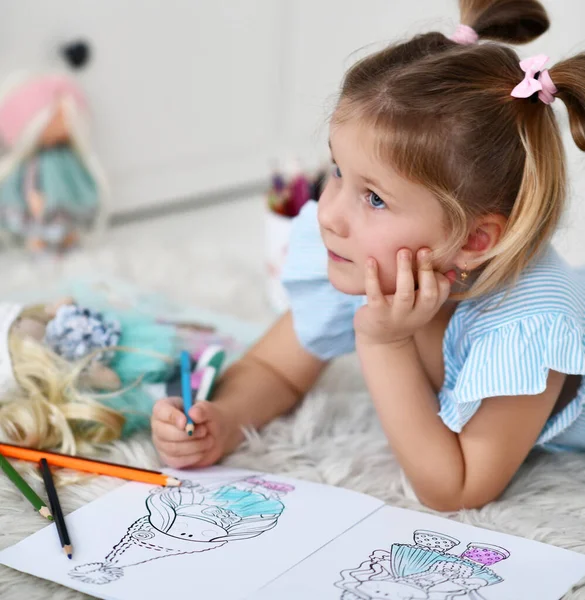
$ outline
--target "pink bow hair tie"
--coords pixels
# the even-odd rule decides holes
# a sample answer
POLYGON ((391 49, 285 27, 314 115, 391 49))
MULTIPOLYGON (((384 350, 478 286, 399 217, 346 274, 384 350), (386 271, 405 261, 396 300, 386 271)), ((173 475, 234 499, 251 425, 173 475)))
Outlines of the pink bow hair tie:
POLYGON ((525 75, 524 79, 512 89, 511 96, 518 98, 527 98, 538 92, 538 97, 544 104, 551 104, 555 99, 554 95, 558 91, 551 79, 548 70, 543 68, 546 63, 549 59, 547 55, 541 54, 520 61, 520 68, 524 71, 525 75), (534 78, 539 73, 538 79, 534 78))
POLYGON ((467 25, 459 24, 454 34, 449 38, 453 41, 459 44, 465 45, 469 45, 474 44, 478 42, 479 37, 477 33, 474 29, 467 25))

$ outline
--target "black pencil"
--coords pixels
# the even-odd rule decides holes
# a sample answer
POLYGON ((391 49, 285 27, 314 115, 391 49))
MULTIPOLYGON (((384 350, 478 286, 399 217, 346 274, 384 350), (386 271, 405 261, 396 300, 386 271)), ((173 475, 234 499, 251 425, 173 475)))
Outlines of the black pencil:
POLYGON ((51 510, 57 529, 60 541, 64 551, 68 558, 72 560, 72 548, 58 496, 56 490, 50 468, 46 459, 42 458, 39 464, 50 504, 51 510))

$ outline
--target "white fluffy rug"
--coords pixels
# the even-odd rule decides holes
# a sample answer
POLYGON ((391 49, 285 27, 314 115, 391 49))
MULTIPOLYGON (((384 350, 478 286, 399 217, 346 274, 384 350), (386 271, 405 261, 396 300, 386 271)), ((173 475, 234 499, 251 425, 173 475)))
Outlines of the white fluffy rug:
MULTIPOLYGON (((197 211, 187 218, 175 218, 137 225, 109 233, 105 246, 69 257, 60 270, 70 276, 98 268, 153 289, 162 290, 184 302, 190 302, 266 323, 271 319, 261 292, 262 278, 261 204, 255 201, 197 211), (215 236, 208 231, 215 226, 215 236)), ((360 377, 355 356, 347 356, 333 363, 297 411, 272 423, 225 461, 228 465, 262 470, 349 488, 376 496, 395 506, 426 510, 406 496, 402 487, 397 464, 389 451, 360 377)), ((553 544, 585 553, 585 455, 534 455, 528 461, 502 499, 481 510, 448 515, 460 521, 553 544)), ((40 528, 44 524, 4 479, 0 477, 0 548, 13 544, 40 528)), ((61 600, 84 597, 80 593, 0 567, 0 599, 61 600)), ((60 493, 65 513, 70 512, 120 484, 116 479, 96 478, 70 486, 60 493)), ((160 465, 149 439, 144 436, 111 446, 110 459, 155 468, 160 465)), ((21 286, 32 283, 48 265, 24 266, 13 262, 0 263, 5 279, 21 286)), ((565 599, 585 599, 585 580, 567 595, 565 599)))

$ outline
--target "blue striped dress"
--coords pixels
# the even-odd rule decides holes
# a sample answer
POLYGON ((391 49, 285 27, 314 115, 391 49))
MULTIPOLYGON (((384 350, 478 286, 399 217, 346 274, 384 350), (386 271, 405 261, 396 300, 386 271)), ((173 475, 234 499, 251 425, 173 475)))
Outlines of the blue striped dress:
MULTIPOLYGON (((477 411, 483 399, 497 396, 534 395, 544 391, 549 369, 572 375, 585 375, 585 271, 570 267, 550 245, 534 263, 527 267, 511 290, 494 292, 480 298, 460 302, 449 322, 443 340, 445 379, 438 395, 441 420, 454 432, 460 432, 477 411)), ((365 302, 365 297, 344 294, 334 289, 327 277, 327 253, 319 233, 316 202, 312 201, 305 205, 293 224, 287 259, 282 274, 282 282, 288 293, 296 335, 304 348, 321 359, 327 360, 356 350, 352 316, 365 302)), ((559 412, 550 417, 535 444, 551 450, 585 450, 585 378, 583 378, 573 399, 559 412)))

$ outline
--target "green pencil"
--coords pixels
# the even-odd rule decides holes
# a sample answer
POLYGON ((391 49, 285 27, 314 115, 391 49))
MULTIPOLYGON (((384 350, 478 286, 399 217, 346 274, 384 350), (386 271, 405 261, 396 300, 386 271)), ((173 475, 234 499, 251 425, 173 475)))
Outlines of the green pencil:
POLYGON ((0 467, 12 482, 20 491, 40 514, 49 520, 53 520, 53 518, 50 511, 43 501, 13 467, 4 456, 0 453, 0 467))

